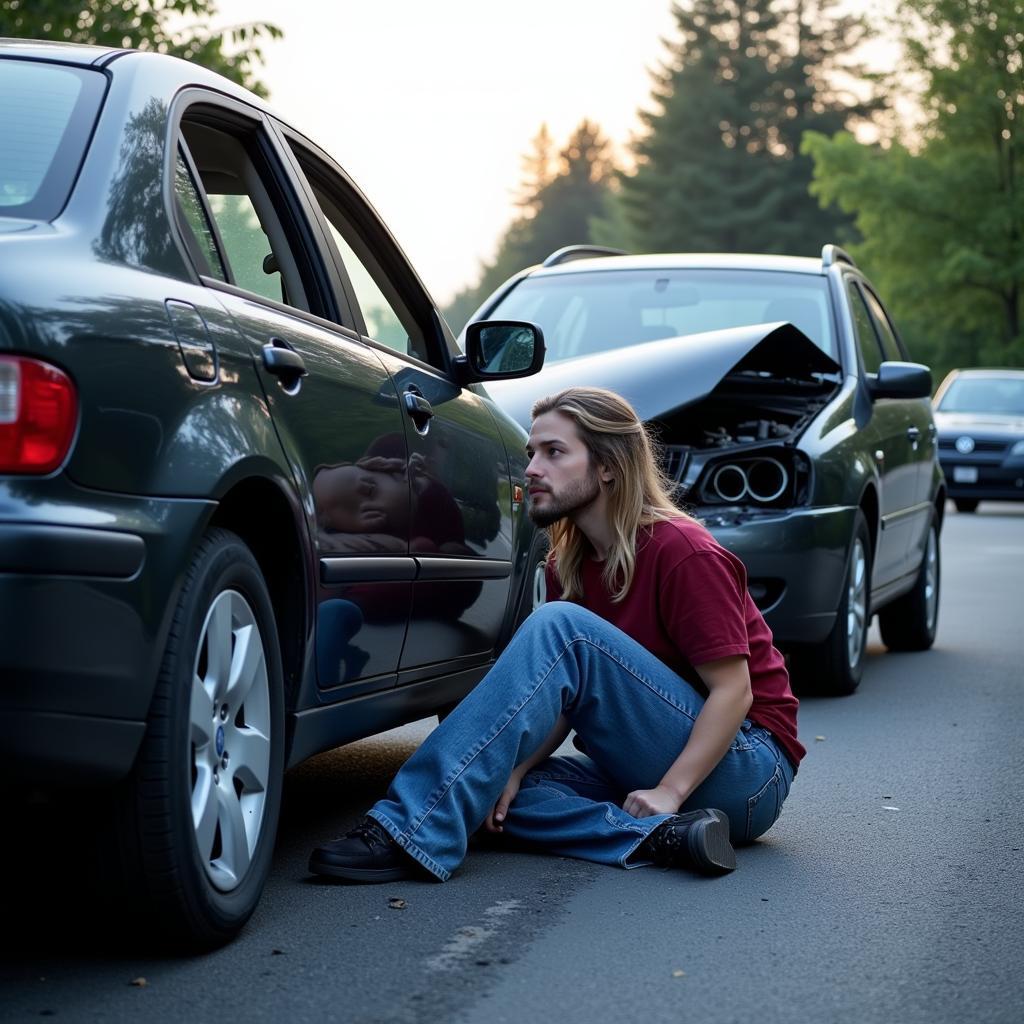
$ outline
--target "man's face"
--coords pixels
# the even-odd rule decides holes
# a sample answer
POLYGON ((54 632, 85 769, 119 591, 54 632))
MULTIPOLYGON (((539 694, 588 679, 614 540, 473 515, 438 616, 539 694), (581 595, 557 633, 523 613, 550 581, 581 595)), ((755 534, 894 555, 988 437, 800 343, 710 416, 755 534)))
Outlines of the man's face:
POLYGON ((409 489, 403 463, 398 460, 371 459, 352 465, 336 466, 318 472, 314 482, 314 497, 317 507, 318 519, 324 527, 334 532, 353 533, 388 533, 403 537, 407 531, 409 514, 409 489))
POLYGON ((588 451, 579 436, 574 421, 560 412, 552 411, 534 418, 526 451, 530 459, 526 472, 529 500, 529 516, 537 526, 546 527, 565 517, 584 510, 595 502, 600 494, 599 476, 588 451))

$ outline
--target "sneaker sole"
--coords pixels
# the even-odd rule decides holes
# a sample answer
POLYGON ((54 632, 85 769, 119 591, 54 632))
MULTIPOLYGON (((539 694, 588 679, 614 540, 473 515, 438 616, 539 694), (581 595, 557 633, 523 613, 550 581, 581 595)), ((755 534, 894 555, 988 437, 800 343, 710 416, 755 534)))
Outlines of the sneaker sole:
POLYGON ((413 877, 413 871, 402 866, 390 868, 365 868, 335 864, 314 855, 309 859, 308 870, 314 874, 342 879, 352 882, 369 884, 403 880, 413 877))
POLYGON ((713 817, 701 820, 692 826, 689 835, 690 852, 699 870, 709 874, 721 874, 734 870, 736 866, 735 852, 730 841, 730 826, 728 818, 723 811, 711 810, 713 817))

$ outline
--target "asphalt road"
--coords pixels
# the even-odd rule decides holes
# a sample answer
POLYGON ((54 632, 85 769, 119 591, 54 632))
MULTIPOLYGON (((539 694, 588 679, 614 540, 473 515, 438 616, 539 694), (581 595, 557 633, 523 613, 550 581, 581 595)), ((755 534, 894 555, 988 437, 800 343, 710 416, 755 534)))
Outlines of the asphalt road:
POLYGON ((309 847, 353 823, 430 726, 417 725, 319 757, 289 774, 274 872, 255 917, 233 945, 202 958, 159 958, 109 924, 89 884, 77 823, 80 807, 18 807, 5 814, 0 1019, 11 1022, 53 1015, 67 1021, 380 1021, 500 1024, 507 1021, 648 1022, 1006 1022, 1024 1021, 1024 816, 1020 801, 1024 756, 1019 725, 1024 674, 1024 508, 983 504, 977 516, 948 514, 942 540, 944 579, 938 644, 928 654, 886 654, 875 635, 863 684, 851 699, 806 699, 801 706, 800 731, 809 751, 780 821, 760 843, 740 851, 738 871, 714 881, 656 868, 626 872, 559 858, 484 849, 474 851, 452 881, 345 887, 311 882, 304 869, 309 847))

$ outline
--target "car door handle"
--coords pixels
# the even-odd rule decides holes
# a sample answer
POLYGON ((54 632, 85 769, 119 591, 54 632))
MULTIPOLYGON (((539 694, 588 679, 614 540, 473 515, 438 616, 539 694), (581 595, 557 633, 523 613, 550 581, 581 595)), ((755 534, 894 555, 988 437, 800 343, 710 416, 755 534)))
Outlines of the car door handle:
POLYGON ((429 420, 434 414, 432 407, 430 404, 423 396, 412 391, 407 391, 403 394, 406 411, 415 421, 424 420, 429 420))
POLYGON ((262 351, 263 364, 267 372, 279 377, 286 386, 292 386, 302 377, 308 374, 302 357, 283 341, 275 338, 270 343, 263 346, 262 351))

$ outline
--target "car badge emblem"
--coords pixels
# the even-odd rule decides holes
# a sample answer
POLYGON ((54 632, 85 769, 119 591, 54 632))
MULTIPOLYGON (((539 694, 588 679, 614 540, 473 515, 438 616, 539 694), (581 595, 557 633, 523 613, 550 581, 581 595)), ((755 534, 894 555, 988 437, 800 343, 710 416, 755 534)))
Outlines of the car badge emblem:
POLYGON ((223 726, 218 726, 215 738, 216 753, 219 756, 223 755, 225 744, 225 735, 223 726))
POLYGON ((957 452, 963 455, 971 454, 975 447, 975 442, 970 436, 961 436, 956 440, 955 445, 957 452))

